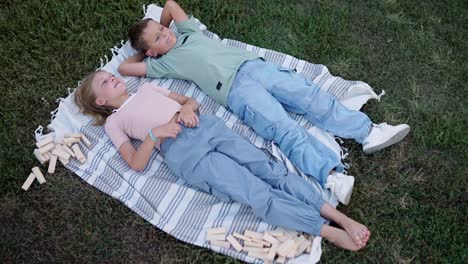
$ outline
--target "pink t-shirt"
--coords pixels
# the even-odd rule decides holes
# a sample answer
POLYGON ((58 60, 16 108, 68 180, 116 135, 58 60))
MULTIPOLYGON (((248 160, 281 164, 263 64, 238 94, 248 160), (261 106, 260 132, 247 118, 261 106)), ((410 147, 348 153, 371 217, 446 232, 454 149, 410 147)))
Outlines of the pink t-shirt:
MULTIPOLYGON (((138 91, 125 101, 120 108, 115 110, 107 119, 105 125, 105 131, 110 138, 117 149, 125 142, 131 138, 144 141, 150 129, 156 127, 167 124, 177 112, 181 110, 181 105, 176 101, 167 96, 171 93, 168 89, 151 84, 145 82, 138 90, 138 91)), ((159 141, 156 148, 160 148, 159 141)))

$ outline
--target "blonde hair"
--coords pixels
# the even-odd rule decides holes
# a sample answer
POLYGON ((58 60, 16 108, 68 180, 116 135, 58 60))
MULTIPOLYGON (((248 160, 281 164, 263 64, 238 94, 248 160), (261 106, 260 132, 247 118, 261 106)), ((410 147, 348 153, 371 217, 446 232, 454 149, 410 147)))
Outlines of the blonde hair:
POLYGON ((84 78, 79 87, 75 90, 74 99, 75 103, 79 108, 82 113, 93 117, 94 121, 94 125, 101 125, 105 124, 107 117, 111 115, 113 109, 107 106, 103 106, 96 104, 96 96, 92 87, 92 83, 97 73, 102 71, 96 71, 89 74, 84 78))

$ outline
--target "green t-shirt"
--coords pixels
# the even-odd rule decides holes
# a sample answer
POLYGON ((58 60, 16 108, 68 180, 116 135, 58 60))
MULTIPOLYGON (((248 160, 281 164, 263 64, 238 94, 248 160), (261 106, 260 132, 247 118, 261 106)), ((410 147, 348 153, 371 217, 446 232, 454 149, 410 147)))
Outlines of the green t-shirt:
POLYGON ((158 58, 146 58, 147 69, 146 73, 147 77, 158 78, 164 77, 169 78, 177 78, 192 81, 198 85, 203 91, 222 105, 227 106, 227 97, 238 69, 243 62, 261 57, 253 52, 237 48, 226 46, 219 41, 205 36, 198 26, 192 15, 185 21, 175 23, 178 31, 179 32, 175 46, 166 54, 158 58))

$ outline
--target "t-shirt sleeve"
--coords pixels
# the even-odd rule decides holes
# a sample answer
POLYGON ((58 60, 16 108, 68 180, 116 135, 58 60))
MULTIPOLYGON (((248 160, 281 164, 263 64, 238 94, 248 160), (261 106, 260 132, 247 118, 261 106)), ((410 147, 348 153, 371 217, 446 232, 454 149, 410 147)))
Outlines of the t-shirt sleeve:
POLYGON ((165 77, 168 72, 167 68, 164 66, 163 62, 163 58, 157 58, 159 59, 153 58, 149 58, 149 57, 145 59, 146 61, 146 76, 150 78, 160 78, 165 77))
POLYGON ((192 14, 191 13, 188 17, 188 19, 183 21, 175 22, 175 25, 179 33, 202 33, 202 32, 199 27, 192 14))
POLYGON ((130 139, 122 130, 114 120, 109 120, 109 117, 104 127, 106 133, 109 137, 117 149, 118 151, 120 147, 120 146, 127 141, 131 140, 130 139))

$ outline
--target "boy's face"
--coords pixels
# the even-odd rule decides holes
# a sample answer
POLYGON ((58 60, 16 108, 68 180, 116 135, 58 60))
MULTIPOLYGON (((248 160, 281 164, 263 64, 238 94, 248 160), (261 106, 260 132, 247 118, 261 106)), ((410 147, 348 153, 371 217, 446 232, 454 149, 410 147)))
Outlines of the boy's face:
POLYGON ((152 20, 148 22, 148 23, 142 34, 143 41, 145 42, 147 48, 146 55, 150 57, 154 57, 158 55, 164 55, 173 48, 176 43, 177 39, 174 33, 168 28, 152 20))
POLYGON ((110 101, 120 96, 126 92, 126 85, 123 79, 114 76, 114 75, 104 71, 102 71, 97 73, 92 81, 92 88, 94 93, 96 97, 96 104, 101 105, 105 105, 110 101))

